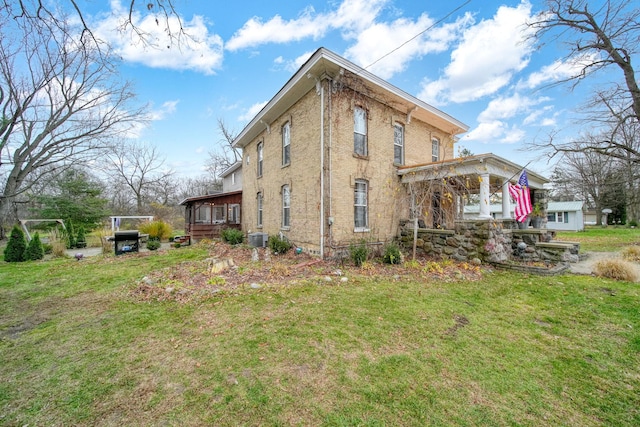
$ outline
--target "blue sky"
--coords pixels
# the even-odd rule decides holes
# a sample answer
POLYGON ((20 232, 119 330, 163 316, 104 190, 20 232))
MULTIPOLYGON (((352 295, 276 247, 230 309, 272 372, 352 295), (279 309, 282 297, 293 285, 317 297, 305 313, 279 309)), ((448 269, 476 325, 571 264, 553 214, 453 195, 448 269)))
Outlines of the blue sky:
POLYGON ((121 73, 133 82, 140 101, 150 105, 153 121, 138 135, 142 141, 157 145, 166 158, 166 164, 183 176, 201 175, 208 151, 219 150, 221 137, 216 122, 221 118, 236 134, 286 82, 300 65, 319 47, 323 46, 369 70, 400 88, 439 108, 470 126, 457 145, 478 154, 492 152, 523 165, 531 161, 530 169, 549 174, 550 165, 536 159, 538 154, 521 150, 560 128, 567 137, 578 131, 573 124, 574 110, 583 98, 586 84, 573 93, 565 86, 549 88, 549 84, 572 73, 572 66, 564 62, 561 47, 551 42, 541 49, 526 37, 524 23, 542 10, 543 1, 458 0, 454 2, 417 0, 249 1, 220 3, 210 1, 174 0, 190 40, 171 45, 153 15, 141 10, 134 14, 134 21, 158 42, 156 48, 133 42, 135 38, 115 30, 127 9, 129 1, 113 0, 99 9, 97 3, 91 3, 89 22, 100 37, 111 42, 122 59, 121 73))

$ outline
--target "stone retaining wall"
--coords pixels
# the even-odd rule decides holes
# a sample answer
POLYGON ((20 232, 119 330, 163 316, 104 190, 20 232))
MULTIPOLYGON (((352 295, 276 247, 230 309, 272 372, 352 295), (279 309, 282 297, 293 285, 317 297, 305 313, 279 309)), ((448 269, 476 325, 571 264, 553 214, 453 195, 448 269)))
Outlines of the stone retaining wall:
MULTIPOLYGON (((445 257, 461 261, 501 264, 512 262, 578 262, 579 243, 552 242, 553 232, 545 229, 518 229, 514 220, 477 219, 455 221, 455 230, 418 229, 416 245, 418 251, 426 255, 445 257)), ((414 233, 412 221, 402 221, 399 242, 405 249, 411 251, 413 247, 413 239, 414 233)))

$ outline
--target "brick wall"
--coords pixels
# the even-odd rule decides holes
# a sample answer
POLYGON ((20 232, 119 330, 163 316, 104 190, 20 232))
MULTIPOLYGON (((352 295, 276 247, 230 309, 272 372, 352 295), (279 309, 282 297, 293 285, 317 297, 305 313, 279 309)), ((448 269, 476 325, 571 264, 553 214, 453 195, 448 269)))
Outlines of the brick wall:
MULTIPOLYGON (((418 164, 431 162, 431 139, 435 136, 441 140, 441 159, 453 157, 453 140, 444 133, 416 119, 408 121, 406 112, 395 110, 354 76, 343 79, 350 83, 337 86, 327 80, 323 80, 324 92, 325 202, 325 238, 326 252, 330 256, 332 251, 364 239, 370 242, 389 241, 397 237, 400 218, 408 217, 410 199, 407 190, 400 182, 394 164, 394 123, 402 123, 405 129, 405 164, 418 164), (369 226, 366 232, 354 230, 354 191, 356 179, 366 179, 369 185, 368 192, 369 226), (366 109, 368 154, 365 158, 354 155, 354 120, 353 111, 356 106, 366 109), (334 220, 329 226, 329 217, 334 220)), ((260 135, 243 149, 243 230, 249 233, 259 231, 273 235, 281 232, 294 243, 312 253, 319 253, 321 208, 320 144, 321 138, 321 99, 313 88, 284 114, 272 122, 260 135), (281 227, 282 208, 281 187, 286 184, 291 188, 291 226, 287 230, 281 227), (282 127, 288 120, 291 124, 291 164, 282 167, 282 127), (260 141, 264 144, 263 177, 257 177, 257 146, 260 141), (263 227, 257 228, 257 207, 256 198, 258 191, 263 193, 263 227)))

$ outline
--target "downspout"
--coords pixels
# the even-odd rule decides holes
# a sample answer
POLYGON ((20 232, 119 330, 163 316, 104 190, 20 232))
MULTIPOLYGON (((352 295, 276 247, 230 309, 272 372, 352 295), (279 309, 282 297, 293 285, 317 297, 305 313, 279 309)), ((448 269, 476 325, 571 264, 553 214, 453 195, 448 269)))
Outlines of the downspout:
POLYGON ((324 260, 324 235, 325 223, 324 200, 325 195, 324 180, 324 143, 325 145, 324 136, 324 86, 321 80, 316 83, 319 85, 319 94, 321 99, 320 108, 320 126, 321 130, 320 139, 320 167, 321 171, 320 180, 320 187, 321 191, 320 198, 320 258, 324 260))
MULTIPOLYGON (((332 240, 332 218, 333 214, 332 205, 332 95, 333 91, 331 86, 330 87, 328 93, 328 119, 329 123, 328 128, 328 163, 329 161, 328 170, 328 192, 329 190, 328 199, 328 213, 330 226, 329 229, 329 233, 330 243, 332 240)), ((333 84, 333 82, 329 80, 329 85, 333 84)))

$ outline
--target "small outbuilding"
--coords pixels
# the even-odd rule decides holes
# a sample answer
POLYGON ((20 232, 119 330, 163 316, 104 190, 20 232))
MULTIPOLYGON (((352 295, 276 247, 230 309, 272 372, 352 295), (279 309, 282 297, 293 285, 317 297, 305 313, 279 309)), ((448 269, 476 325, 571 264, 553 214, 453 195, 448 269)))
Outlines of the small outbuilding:
POLYGON ((569 201, 567 202, 549 202, 547 209, 547 229, 562 231, 580 231, 584 230, 584 226, 583 201, 569 201))

